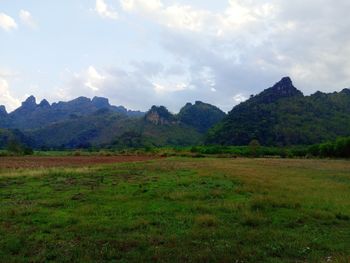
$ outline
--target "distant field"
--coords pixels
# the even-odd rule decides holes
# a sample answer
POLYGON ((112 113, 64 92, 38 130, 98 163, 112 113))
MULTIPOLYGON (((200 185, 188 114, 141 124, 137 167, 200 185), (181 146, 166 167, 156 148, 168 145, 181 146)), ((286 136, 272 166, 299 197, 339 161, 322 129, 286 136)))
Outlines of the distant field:
MULTIPOLYGON (((89 163, 69 168, 60 167, 40 168, 36 166, 3 166, 0 170, 0 262, 46 262, 50 261, 67 262, 278 262, 350 262, 350 161, 336 160, 260 159, 188 158, 176 157, 125 163, 103 164, 89 163)), ((10 163, 11 159, 0 159, 2 163, 10 163)), ((20 157, 16 162, 21 163, 20 157)))

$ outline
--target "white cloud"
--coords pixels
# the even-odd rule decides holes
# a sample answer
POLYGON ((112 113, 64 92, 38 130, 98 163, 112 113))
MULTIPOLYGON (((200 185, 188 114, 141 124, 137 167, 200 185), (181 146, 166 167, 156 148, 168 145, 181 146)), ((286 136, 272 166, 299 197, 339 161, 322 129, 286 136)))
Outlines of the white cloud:
POLYGON ((122 9, 127 12, 142 15, 166 27, 192 31, 219 36, 223 36, 228 32, 234 31, 250 23, 258 22, 267 17, 273 17, 278 10, 274 4, 270 3, 262 3, 258 1, 254 4, 246 4, 248 1, 229 0, 227 8, 219 12, 208 10, 199 9, 187 4, 186 5, 180 4, 165 5, 161 0, 120 0, 122 9))
POLYGON ((20 106, 20 102, 18 99, 14 98, 10 92, 9 84, 8 83, 6 79, 0 77, 0 105, 4 105, 6 106, 8 111, 11 111, 20 106))
POLYGON ((89 88, 94 92, 100 91, 99 90, 105 79, 105 77, 98 72, 93 66, 90 66, 86 72, 85 75, 86 75, 86 79, 85 86, 89 88))
POLYGON ((90 67, 77 73, 70 73, 66 72, 63 80, 64 82, 60 87, 56 89, 55 96, 51 99, 53 100, 57 99, 68 100, 81 96, 93 97, 94 96, 101 96, 109 98, 111 102, 117 105, 122 105, 134 109, 141 109, 145 105, 149 106, 153 93, 153 86, 146 78, 143 73, 137 71, 137 70, 131 73, 119 68, 98 69, 91 65, 90 67))
POLYGON ((247 100, 247 98, 242 94, 238 94, 233 97, 233 98, 236 104, 238 104, 247 100))
MULTIPOLYGON (((193 94, 193 86, 189 85, 187 78, 176 74, 169 78, 167 75, 167 68, 152 62, 141 62, 134 65, 128 70, 115 67, 113 68, 96 68, 92 66, 77 73, 64 72, 64 84, 55 90, 55 96, 50 98, 53 101, 58 99, 65 100, 69 100, 81 96, 93 97, 94 96, 101 96, 109 98, 114 105, 122 105, 130 109, 147 110, 153 105, 164 105, 173 110, 178 110, 178 105, 182 106, 187 102, 187 98, 182 97, 184 93, 193 94), (154 69, 143 71, 146 65, 152 66, 154 69)), ((195 101, 196 99, 193 95, 190 101, 195 101)))
POLYGON ((147 17, 151 20, 153 20, 160 24, 171 28, 186 29, 192 31, 198 31, 202 30, 204 25, 204 21, 210 13, 206 11, 201 10, 197 10, 193 8, 189 5, 180 5, 176 4, 168 6, 164 5, 161 0, 120 0, 122 9, 127 12, 141 15, 147 17))
POLYGON ((297 88, 308 94, 312 93, 318 90, 329 92, 342 89, 350 86, 350 61, 345 58, 350 56, 350 36, 347 32, 350 25, 350 17, 346 15, 346 10, 350 10, 350 1, 339 0, 336 5, 330 0, 322 0, 322 5, 316 0, 311 0, 306 3, 302 0, 290 1, 273 0, 269 1, 231 0, 226 7, 220 10, 204 10, 184 5, 165 5, 166 1, 150 13, 139 5, 134 5, 128 9, 123 9, 132 14, 142 14, 144 18, 162 27, 160 45, 176 59, 187 65, 185 74, 189 75, 189 85, 196 87, 197 96, 206 96, 205 99, 224 106, 227 110, 233 107, 232 99, 237 103, 247 98, 251 94, 255 94, 272 85, 282 77, 288 75, 292 77, 297 88), (186 23, 181 22, 182 12, 189 17, 186 23), (208 95, 203 91, 212 89, 218 91, 208 95), (209 73, 202 70, 206 68, 211 68, 209 73), (174 6, 174 12, 166 12, 174 6))
POLYGON ((32 29, 36 29, 37 28, 37 24, 34 19, 30 12, 26 10, 20 10, 19 15, 20 18, 22 23, 28 27, 32 29))
POLYGON ((151 12, 159 10, 163 5, 161 1, 159 0, 121 0, 121 5, 124 10, 130 11, 141 10, 145 12, 151 12))
POLYGON ((96 0, 95 10, 101 17, 106 18, 113 19, 117 19, 118 17, 118 13, 110 6, 104 1, 106 0, 96 0))
POLYGON ((14 19, 6 14, 4 13, 0 13, 0 26, 3 30, 8 31, 10 31, 17 28, 18 27, 14 19))
POLYGON ((159 94, 168 94, 174 92, 186 90, 188 88, 188 84, 184 83, 167 83, 165 84, 153 83, 154 87, 154 91, 159 94))

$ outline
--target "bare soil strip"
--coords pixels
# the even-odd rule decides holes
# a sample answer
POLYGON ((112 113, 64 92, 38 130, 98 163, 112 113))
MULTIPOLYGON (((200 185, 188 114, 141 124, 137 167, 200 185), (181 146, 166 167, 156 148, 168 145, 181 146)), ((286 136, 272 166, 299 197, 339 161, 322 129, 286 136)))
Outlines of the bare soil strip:
POLYGON ((101 164, 106 164, 128 162, 135 162, 152 160, 158 158, 153 156, 75 156, 53 157, 36 157, 0 157, 0 169, 7 169, 30 168, 62 167, 83 166, 87 166, 101 164))

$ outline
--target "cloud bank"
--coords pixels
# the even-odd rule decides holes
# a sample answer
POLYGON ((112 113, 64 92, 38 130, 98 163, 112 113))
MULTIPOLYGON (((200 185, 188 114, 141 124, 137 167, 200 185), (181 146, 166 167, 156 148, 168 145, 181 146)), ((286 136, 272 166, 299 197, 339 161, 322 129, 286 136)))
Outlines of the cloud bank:
POLYGON ((159 0, 148 1, 144 0, 121 0, 121 8, 131 16, 140 16, 162 28, 160 46, 183 63, 183 67, 188 68, 189 81, 187 87, 195 89, 199 93, 204 90, 211 90, 217 93, 217 104, 227 109, 250 95, 270 86, 284 76, 289 74, 295 81, 297 86, 307 94, 320 90, 327 91, 338 90, 350 86, 350 61, 346 58, 350 56, 350 36, 347 32, 350 25, 350 19, 346 14, 346 10, 350 10, 350 1, 341 0, 336 2, 329 0, 290 1, 274 0, 269 1, 229 0, 225 8, 219 12, 197 8, 193 6, 180 4, 168 5, 159 0), (199 77, 203 71, 210 71, 210 81, 199 77))
MULTIPOLYGON (((64 61, 60 68, 71 67, 73 72, 65 74, 64 78, 53 89, 51 100, 68 99, 78 96, 105 96, 110 98, 113 103, 124 105, 129 108, 146 110, 153 104, 168 106, 171 110, 176 111, 187 102, 200 100, 214 104, 227 111, 250 96, 270 87, 281 78, 288 75, 293 79, 295 86, 306 94, 310 94, 319 90, 325 92, 337 91, 350 86, 350 37, 348 33, 350 26, 350 2, 346 0, 333 1, 329 0, 297 0, 293 1, 277 0, 230 0, 224 1, 144 0, 96 0, 84 10, 94 10, 93 15, 101 18, 98 22, 89 15, 89 19, 78 21, 93 22, 88 26, 83 23, 76 25, 69 30, 61 32, 65 49, 57 56, 76 57, 77 61, 64 61), (74 37, 84 39, 86 45, 76 45, 74 50, 70 45, 74 29, 74 37), (90 56, 84 57, 78 52, 87 52, 91 50, 90 56), (90 36, 81 35, 88 32, 90 36)), ((6 32, 17 28, 16 21, 4 13, 0 13, 0 27, 6 32)), ((29 12, 22 9, 19 16, 22 23, 29 26, 34 20, 29 12)), ((14 35, 1 32, 5 37, 14 35)), ((14 34, 21 34, 21 30, 15 30, 14 34)), ((38 84, 38 80, 29 81, 38 84)))

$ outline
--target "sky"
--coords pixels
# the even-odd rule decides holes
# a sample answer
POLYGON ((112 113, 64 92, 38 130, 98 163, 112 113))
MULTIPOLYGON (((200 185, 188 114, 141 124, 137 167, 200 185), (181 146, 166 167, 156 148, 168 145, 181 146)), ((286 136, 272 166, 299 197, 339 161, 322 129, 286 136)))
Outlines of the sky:
POLYGON ((325 92, 339 91, 350 86, 350 0, 344 0, 187 0, 62 0, 58 1, 30 0, 0 0, 0 105, 5 105, 8 111, 15 110, 29 95, 34 95, 38 101, 45 98, 52 102, 70 100, 80 96, 92 97, 97 96, 107 97, 113 105, 123 105, 129 109, 146 110, 153 105, 164 105, 175 113, 188 102, 200 101, 209 102, 228 112, 235 105, 271 86, 285 76, 291 76, 295 86, 307 95, 319 90, 325 92))

